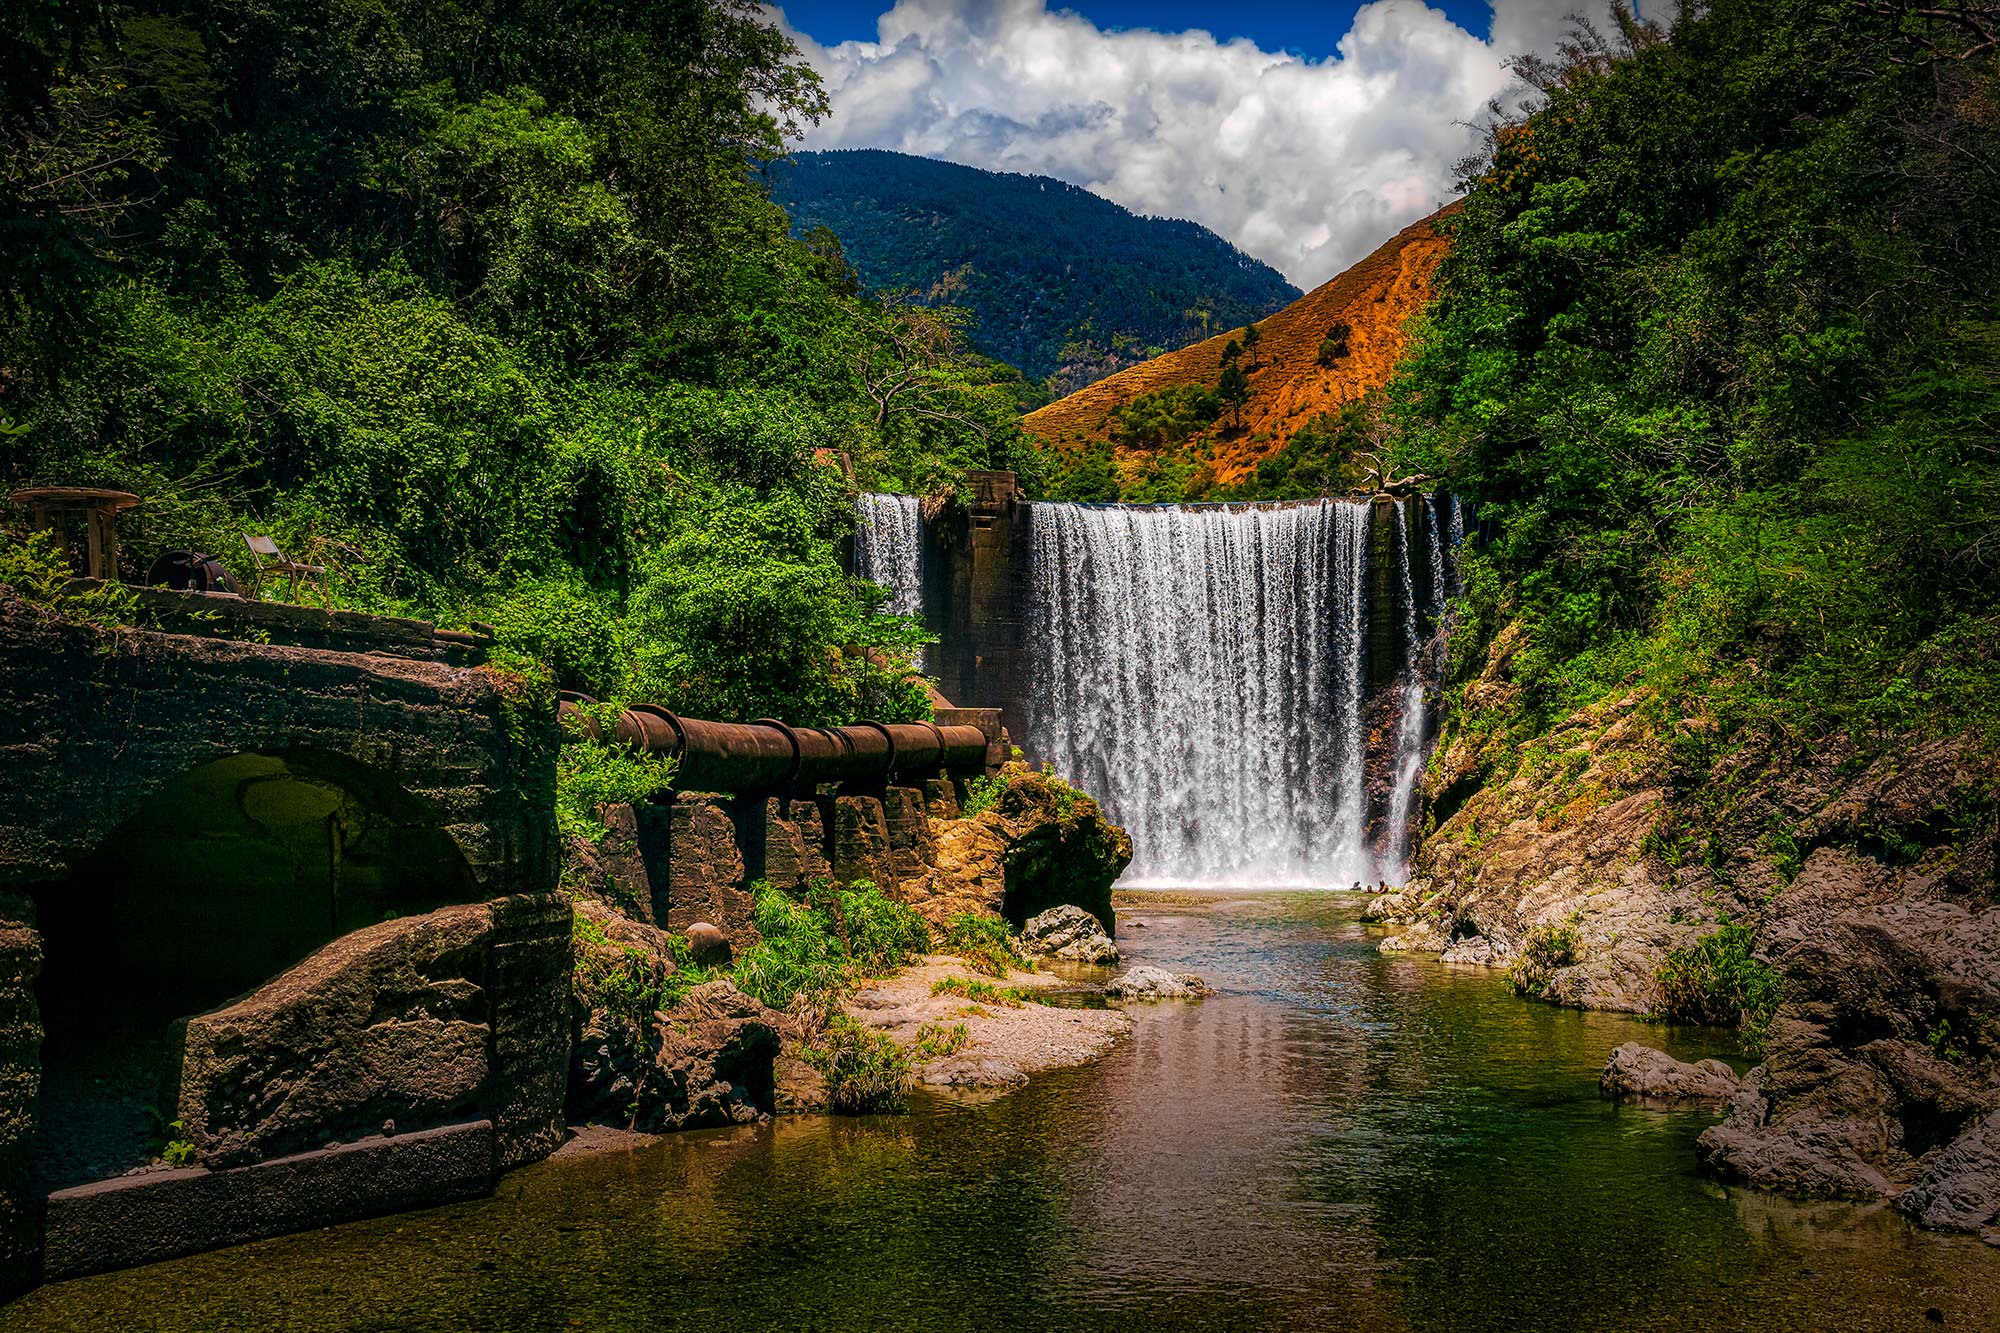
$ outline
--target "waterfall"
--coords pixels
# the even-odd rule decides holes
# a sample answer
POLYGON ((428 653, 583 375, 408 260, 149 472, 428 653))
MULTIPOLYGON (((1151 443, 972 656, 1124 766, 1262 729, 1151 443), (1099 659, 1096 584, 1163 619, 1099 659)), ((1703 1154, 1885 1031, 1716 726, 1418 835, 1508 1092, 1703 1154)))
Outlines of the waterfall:
POLYGON ((1030 670, 1025 737, 1030 753, 1095 795, 1134 838, 1132 881, 1192 885, 1343 885, 1390 874, 1368 845, 1365 764, 1367 504, 1324 501, 1274 507, 1138 508, 1039 503, 1028 506, 1029 592, 1023 639, 1030 670))
MULTIPOLYGON (((1384 862, 1399 883, 1407 874, 1417 796, 1425 761, 1426 707, 1423 665, 1426 643, 1421 627, 1411 556, 1415 537, 1410 531, 1406 504, 1393 505, 1395 549, 1400 568, 1403 675, 1397 687, 1400 695, 1392 787, 1389 804, 1389 835, 1384 862)), ((1446 601, 1444 562, 1435 519, 1420 499, 1417 512, 1426 516, 1426 607, 1434 626, 1442 623, 1446 601)))
POLYGON ((859 521, 855 540, 855 574, 891 589, 892 596, 885 609, 892 614, 918 614, 923 606, 921 565, 922 525, 919 501, 916 497, 890 494, 865 493, 858 498, 859 521))

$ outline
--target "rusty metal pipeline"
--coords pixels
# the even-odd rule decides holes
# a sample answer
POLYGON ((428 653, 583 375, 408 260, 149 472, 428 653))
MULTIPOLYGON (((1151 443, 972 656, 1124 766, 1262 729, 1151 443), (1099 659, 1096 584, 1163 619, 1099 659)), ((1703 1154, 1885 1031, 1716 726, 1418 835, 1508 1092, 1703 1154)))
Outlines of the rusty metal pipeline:
POLYGON ((673 757, 680 761, 675 784, 682 789, 744 793, 823 784, 918 779, 944 772, 956 776, 975 776, 986 769, 986 734, 974 725, 939 726, 930 722, 887 724, 868 722, 836 728, 797 728, 770 718, 742 724, 684 718, 657 706, 640 704, 624 710, 615 721, 615 737, 605 737, 599 724, 579 711, 595 700, 565 691, 558 700, 566 736, 573 728, 602 741, 614 739, 649 753, 673 757))

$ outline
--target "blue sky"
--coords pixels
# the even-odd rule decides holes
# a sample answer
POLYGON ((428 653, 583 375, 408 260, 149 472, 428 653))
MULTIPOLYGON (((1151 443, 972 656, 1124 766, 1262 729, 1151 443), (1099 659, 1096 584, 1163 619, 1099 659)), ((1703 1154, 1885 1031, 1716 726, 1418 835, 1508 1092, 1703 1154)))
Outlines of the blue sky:
POLYGON ((1454 167, 1478 142, 1473 127, 1496 100, 1518 95, 1509 56, 1552 48, 1577 9, 1602 8, 1607 0, 1337 0, 1072 0, 1068 13, 1049 11, 1050 0, 910 0, 895 10, 892 45, 875 45, 886 0, 793 0, 782 7, 804 55, 823 77, 832 111, 802 136, 806 149, 885 148, 989 169, 1052 175, 1138 211, 1199 221, 1307 289, 1331 278, 1405 226, 1435 211, 1457 191, 1454 167))
MULTIPOLYGON (((1360 0, 1254 0, 1233 4, 1217 0, 1078 0, 1056 5, 1050 7, 1073 10, 1103 28, 1149 28, 1167 33, 1202 28, 1223 40, 1247 36, 1265 50, 1290 50, 1313 60, 1329 56, 1350 26, 1360 0)), ((781 4, 792 24, 822 43, 833 44, 850 39, 875 40, 877 18, 894 0, 790 0, 781 4)), ((1487 37, 1491 24, 1491 6, 1484 0, 1427 0, 1477 37, 1487 37)))

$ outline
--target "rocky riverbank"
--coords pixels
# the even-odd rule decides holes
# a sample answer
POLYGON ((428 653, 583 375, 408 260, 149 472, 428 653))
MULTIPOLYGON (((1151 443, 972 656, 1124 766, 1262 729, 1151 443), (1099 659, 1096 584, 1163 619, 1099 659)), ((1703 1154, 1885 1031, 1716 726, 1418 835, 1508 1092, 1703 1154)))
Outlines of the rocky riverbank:
POLYGON ((1423 787, 1428 831, 1410 884, 1371 903, 1369 917, 1391 928, 1382 950, 1430 952, 1449 962, 1505 968, 1520 992, 1555 1004, 1741 1023, 1759 1063, 1699 1151, 1706 1168, 1723 1177, 1790 1193, 1895 1198, 1922 1223, 1980 1232, 2000 1225, 2000 1155, 1993 1146, 2000 1093, 2000 882, 1996 877, 1996 763, 1966 739, 1948 738, 1863 754, 1841 737, 1807 746, 1770 736, 1719 737, 1706 717, 1667 717, 1643 689, 1628 689, 1565 719, 1525 745, 1495 724, 1517 701, 1508 670, 1519 636, 1503 631, 1450 717, 1423 787))
MULTIPOLYGON (((881 976, 859 957, 798 990, 780 1009, 763 1002, 772 968, 798 967, 798 959, 758 954, 761 911, 736 911, 726 930, 706 920, 673 932, 627 914, 644 896, 617 882, 618 854, 581 840, 570 849, 577 935, 569 1109, 571 1123, 653 1132, 754 1122, 772 1115, 842 1106, 839 1083, 856 1076, 827 1055, 830 1042, 844 1043, 844 1059, 860 1062, 876 1103, 893 1102, 902 1086, 1005 1088, 1099 1055, 1130 1027, 1116 1008, 1049 1002, 1057 991, 1100 990, 1119 954, 1111 938, 1110 885, 1130 858, 1130 841, 1085 794, 1017 763, 964 792, 936 783, 915 830, 899 827, 886 849, 848 854, 838 839, 831 860, 892 869, 874 901, 900 905, 916 955, 881 976), (922 953, 949 945, 960 953, 922 953)), ((605 816, 613 831, 643 822, 613 810, 605 816)), ((831 892, 805 883, 792 891, 809 898, 831 892)), ((849 944, 826 942, 845 961, 849 944)), ((867 927, 839 919, 837 932, 867 927)))

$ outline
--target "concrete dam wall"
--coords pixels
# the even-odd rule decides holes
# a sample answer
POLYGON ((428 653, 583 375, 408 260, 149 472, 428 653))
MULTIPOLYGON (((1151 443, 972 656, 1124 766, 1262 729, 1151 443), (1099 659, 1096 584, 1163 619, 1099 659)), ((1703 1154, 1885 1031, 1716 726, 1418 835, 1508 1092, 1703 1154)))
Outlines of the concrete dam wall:
POLYGON ((856 571, 896 589, 895 605, 919 612, 941 639, 927 661, 947 698, 1001 708, 1014 744, 1091 790, 1133 835, 1136 855, 1128 884, 1333 885, 1403 879, 1408 866, 1416 788, 1433 725, 1424 682, 1434 679, 1448 602, 1457 589, 1464 514, 1450 495, 1229 505, 1127 506, 1024 502, 1010 472, 971 473, 973 499, 921 524, 911 560, 913 500, 865 496, 856 571))

